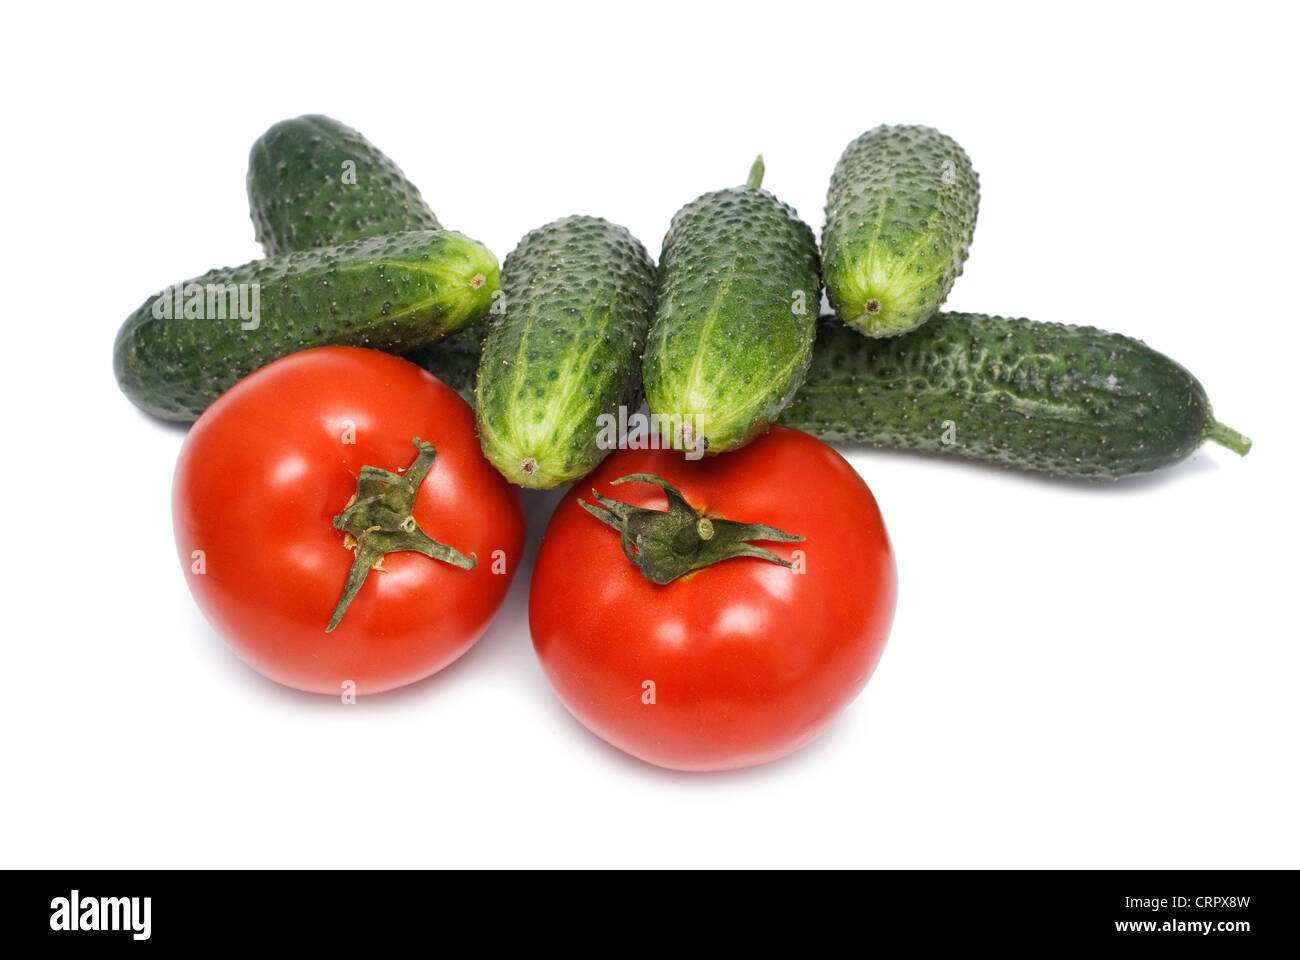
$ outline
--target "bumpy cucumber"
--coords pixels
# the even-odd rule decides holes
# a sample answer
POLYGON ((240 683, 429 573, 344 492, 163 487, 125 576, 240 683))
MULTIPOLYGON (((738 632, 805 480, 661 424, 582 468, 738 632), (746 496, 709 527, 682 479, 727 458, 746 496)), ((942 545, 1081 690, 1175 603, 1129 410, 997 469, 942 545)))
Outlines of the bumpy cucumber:
POLYGON ((762 430, 787 405, 802 381, 809 361, 821 291, 817 250, 813 234, 793 209, 759 187, 764 173, 760 156, 746 185, 709 193, 686 205, 674 217, 664 240, 657 278, 657 305, 643 361, 646 397, 673 446, 690 452, 721 453, 741 446, 762 430))
POLYGON ((933 129, 919 126, 881 126, 861 135, 844 150, 830 182, 822 240, 823 271, 830 301, 837 314, 859 331, 871 337, 895 336, 913 329, 930 319, 939 309, 963 269, 975 227, 979 196, 978 178, 965 152, 955 141, 933 129))
MULTIPOLYGON (((366 140, 360 133, 326 116, 308 115, 275 124, 252 146, 246 186, 257 237, 268 256, 369 237, 415 230, 439 229, 440 224, 417 190, 392 160, 366 140)), ((472 404, 485 324, 481 321, 406 356, 447 383, 472 404)))
POLYGON ((1244 456, 1251 441, 1214 420, 1203 387, 1188 370, 1138 340, 1096 329, 972 314, 941 313, 917 331, 889 340, 868 340, 832 317, 821 318, 813 362, 803 388, 780 422, 832 442, 856 442, 936 453, 948 453, 1062 477, 1105 481, 1153 470, 1182 460, 1209 438, 1244 456))
POLYGON ((365 237, 439 228, 439 221, 397 166, 358 132, 326 116, 308 115, 276 123, 257 140, 250 151, 247 188, 256 236, 268 256, 347 242, 365 237))
POLYGON ((148 298, 123 324, 114 346, 114 367, 120 387, 137 406, 162 418, 185 421, 194 419, 227 388, 252 371, 291 352, 323 345, 355 345, 402 354, 453 332, 489 310, 500 281, 498 264, 490 251, 475 241, 451 231, 416 231, 276 256, 236 267, 217 269, 148 298))
POLYGON ((602 413, 617 419, 620 405, 632 406, 639 396, 639 359, 653 307, 654 267, 643 246, 623 228, 595 217, 569 217, 530 232, 506 258, 502 272, 502 310, 491 313, 479 370, 476 393, 478 426, 484 454, 509 481, 528 487, 551 488, 586 475, 610 452, 611 444, 601 445, 602 413))

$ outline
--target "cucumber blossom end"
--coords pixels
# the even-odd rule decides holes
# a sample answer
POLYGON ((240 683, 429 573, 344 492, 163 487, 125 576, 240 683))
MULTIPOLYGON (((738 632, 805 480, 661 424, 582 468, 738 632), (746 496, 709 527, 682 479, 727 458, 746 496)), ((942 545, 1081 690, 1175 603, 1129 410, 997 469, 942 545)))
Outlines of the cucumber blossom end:
POLYGON ((966 154, 954 140, 931 128, 918 126, 881 126, 861 135, 846 148, 833 173, 828 193, 821 248, 824 274, 831 306, 851 327, 870 337, 899 336, 923 324, 938 311, 963 268, 973 237, 979 202, 979 180, 966 154))

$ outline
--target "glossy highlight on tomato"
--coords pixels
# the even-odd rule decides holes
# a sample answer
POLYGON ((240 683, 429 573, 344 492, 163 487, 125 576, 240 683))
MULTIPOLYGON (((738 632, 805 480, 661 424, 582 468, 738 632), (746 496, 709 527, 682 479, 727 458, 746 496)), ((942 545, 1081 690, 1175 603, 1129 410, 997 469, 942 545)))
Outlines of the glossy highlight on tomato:
POLYGON ((182 449, 173 484, 174 529, 179 558, 192 593, 210 623, 249 665, 273 680, 301 690, 330 694, 380 692, 414 682, 443 668, 467 651, 486 629, 505 596, 522 550, 525 527, 520 493, 502 479, 480 452, 472 409, 452 389, 410 362, 383 353, 354 347, 324 347, 289 355, 251 374, 222 395, 194 424, 182 449), (401 474, 415 462, 417 437, 437 452, 416 491, 410 518, 432 538, 475 560, 470 570, 411 551, 389 553, 368 575, 333 631, 326 632, 355 558, 346 533, 333 525, 356 492, 363 465, 401 474))
POLYGON ((891 547, 877 503, 864 481, 834 449, 800 431, 776 427, 737 452, 692 461, 670 450, 622 450, 611 456, 559 504, 542 543, 531 583, 530 622, 534 646, 548 679, 569 711, 599 737, 642 760, 671 769, 701 771, 746 767, 783 757, 816 738, 865 685, 881 657, 896 606, 896 571, 891 547), (771 526, 803 537, 803 541, 755 543, 792 564, 789 568, 757 557, 729 558, 659 586, 624 555, 619 535, 580 504, 594 500, 592 492, 636 506, 664 510, 665 492, 649 482, 612 482, 637 473, 652 474, 675 486, 702 515, 771 526))

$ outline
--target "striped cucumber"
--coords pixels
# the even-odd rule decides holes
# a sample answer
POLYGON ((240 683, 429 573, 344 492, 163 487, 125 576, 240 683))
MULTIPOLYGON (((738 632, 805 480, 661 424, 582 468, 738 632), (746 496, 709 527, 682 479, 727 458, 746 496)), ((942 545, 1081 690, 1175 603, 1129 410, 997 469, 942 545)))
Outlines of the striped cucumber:
POLYGON ((802 381, 810 358, 821 289, 817 249, 813 234, 793 209, 762 188, 762 157, 755 162, 747 185, 708 193, 685 206, 674 216, 664 241, 657 279, 657 304, 644 358, 645 389, 651 412, 673 446, 691 453, 717 454, 740 447, 764 429, 791 400, 802 381))
POLYGON ((365 237, 440 228, 439 222, 416 189, 393 162, 355 130, 323 115, 308 115, 276 123, 256 141, 250 152, 246 188, 256 235, 267 256, 347 242, 365 237))
POLYGON ((965 152, 955 141, 932 128, 917 126, 881 126, 861 135, 846 148, 833 173, 828 194, 822 241, 823 270, 831 306, 847 323, 869 337, 887 337, 905 333, 928 321, 939 309, 963 269, 975 227, 979 197, 978 179, 965 152))
POLYGON ((529 233, 505 260, 502 273, 502 311, 491 314, 482 354, 476 390, 478 427, 484 454, 509 481, 526 487, 551 488, 584 476, 610 452, 613 444, 601 444, 602 413, 617 418, 620 406, 633 406, 639 395, 639 362, 653 305, 654 267, 643 246, 626 230, 603 219, 583 216, 561 219, 529 233))
POLYGON ((807 383, 780 421, 831 442, 856 442, 935 453, 948 453, 1062 477, 1105 481, 1149 471, 1183 460, 1209 438, 1244 456, 1251 441, 1215 420, 1201 384, 1185 368, 1137 340, 1097 329, 973 314, 941 313, 916 332, 888 340, 868 340, 833 317, 822 317, 807 383))
POLYGON ((215 270, 153 295, 125 320, 114 345, 114 369, 121 389, 140 408, 165 419, 193 421, 223 391, 254 370, 292 352, 322 345, 353 345, 400 353, 418 348, 464 326, 489 310, 500 281, 497 261, 483 245, 451 231, 416 231, 275 256, 236 267, 215 270))

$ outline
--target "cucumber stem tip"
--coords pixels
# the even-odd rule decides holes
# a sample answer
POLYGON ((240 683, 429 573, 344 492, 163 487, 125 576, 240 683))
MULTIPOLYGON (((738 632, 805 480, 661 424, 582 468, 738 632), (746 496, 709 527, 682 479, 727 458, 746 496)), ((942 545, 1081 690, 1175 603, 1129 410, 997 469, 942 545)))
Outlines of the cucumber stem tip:
POLYGON ((1205 434, 1206 438, 1211 440, 1242 456, 1246 455, 1252 447, 1252 441, 1237 431, 1215 420, 1211 420, 1205 434))

